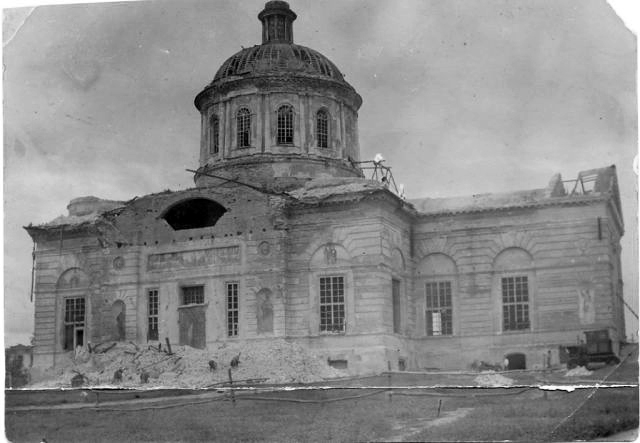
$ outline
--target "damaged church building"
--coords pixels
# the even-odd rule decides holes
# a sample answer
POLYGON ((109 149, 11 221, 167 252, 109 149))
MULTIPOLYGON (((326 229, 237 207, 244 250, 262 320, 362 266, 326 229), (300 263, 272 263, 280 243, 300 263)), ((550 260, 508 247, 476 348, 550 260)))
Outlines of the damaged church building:
POLYGON ((284 1, 269 1, 258 17, 262 24, 262 44, 241 49, 222 64, 212 81, 194 99, 202 121, 198 168, 194 172, 195 188, 136 197, 126 202, 86 197, 71 199, 67 214, 50 222, 25 228, 34 241, 35 367, 52 368, 70 359, 77 346, 115 341, 185 345, 202 349, 227 341, 286 339, 304 346, 331 363, 357 375, 393 369, 465 369, 475 361, 503 361, 505 354, 526 369, 540 364, 543 354, 560 363, 562 346, 577 344, 588 331, 604 331, 616 354, 624 338, 623 289, 620 266, 620 239, 624 231, 615 166, 583 171, 574 180, 563 180, 558 173, 538 189, 464 197, 407 199, 397 190, 381 161, 361 162, 358 135, 358 111, 363 100, 332 62, 319 52, 293 42, 294 13, 284 1))

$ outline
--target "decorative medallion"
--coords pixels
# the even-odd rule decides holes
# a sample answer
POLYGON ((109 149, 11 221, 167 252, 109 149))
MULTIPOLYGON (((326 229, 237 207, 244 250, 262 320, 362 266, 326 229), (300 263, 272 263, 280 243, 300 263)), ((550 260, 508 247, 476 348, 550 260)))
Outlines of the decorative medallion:
POLYGON ((119 256, 113 260, 113 267, 118 270, 123 268, 125 263, 125 261, 123 257, 119 256))
POLYGON ((271 248, 269 242, 265 241, 264 241, 260 243, 258 247, 258 250, 261 255, 266 256, 270 254, 270 250, 271 248))

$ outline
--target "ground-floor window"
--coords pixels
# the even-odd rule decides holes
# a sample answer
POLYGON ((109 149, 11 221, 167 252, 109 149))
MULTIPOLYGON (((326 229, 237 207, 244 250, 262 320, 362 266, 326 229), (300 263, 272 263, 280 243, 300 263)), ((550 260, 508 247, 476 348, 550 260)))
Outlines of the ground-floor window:
POLYGON ((227 288, 227 333, 229 337, 233 337, 238 336, 239 310, 238 295, 238 290, 239 284, 236 282, 227 282, 226 286, 227 288))
POLYGON ((333 276, 329 277, 320 277, 320 332, 344 332, 345 328, 345 313, 344 290, 344 277, 340 276, 333 276))
POLYGON ((148 333, 147 337, 148 341, 155 340, 159 340, 158 319, 158 310, 159 304, 158 291, 157 289, 148 290, 148 333))
POLYGON ((75 347, 84 345, 85 313, 85 298, 82 297, 65 298, 64 327, 64 331, 63 350, 73 350, 75 347))
POLYGON ((451 281, 439 281, 435 282, 427 282, 425 287, 426 291, 426 308, 425 312, 426 328, 426 334, 429 336, 452 335, 453 331, 452 306, 452 288, 451 281))
POLYGON ((528 276, 513 276, 501 278, 503 313, 503 330, 507 331, 514 330, 525 330, 530 328, 529 309, 529 299, 528 276))

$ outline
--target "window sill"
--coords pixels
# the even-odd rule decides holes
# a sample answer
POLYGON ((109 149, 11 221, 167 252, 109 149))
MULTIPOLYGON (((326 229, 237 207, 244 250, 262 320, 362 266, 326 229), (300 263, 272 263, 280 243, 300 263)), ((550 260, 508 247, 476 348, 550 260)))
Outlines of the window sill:
POLYGON ((186 304, 177 306, 178 309, 184 308, 201 307, 207 307, 208 305, 208 303, 203 303, 201 304, 197 303, 194 303, 190 304, 186 304))
POLYGON ((335 336, 346 335, 346 331, 321 331, 320 330, 319 335, 326 336, 335 336))
POLYGON ((531 328, 527 328, 529 329, 511 330, 502 330, 501 333, 503 335, 511 335, 527 333, 531 333, 533 332, 531 328))

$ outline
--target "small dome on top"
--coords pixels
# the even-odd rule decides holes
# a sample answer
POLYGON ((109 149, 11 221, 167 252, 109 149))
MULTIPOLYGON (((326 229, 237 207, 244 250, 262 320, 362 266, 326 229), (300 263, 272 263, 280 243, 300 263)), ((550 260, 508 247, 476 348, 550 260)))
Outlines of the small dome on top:
POLYGON ((290 43, 270 43, 243 49, 225 61, 217 72, 213 81, 216 82, 225 79, 268 74, 293 74, 323 77, 344 83, 344 77, 337 67, 326 57, 313 49, 290 43))
POLYGON ((352 89, 334 63, 317 51, 304 46, 293 44, 293 21, 298 17, 289 7, 287 2, 279 0, 274 0, 266 3, 264 9, 257 15, 262 24, 262 44, 243 49, 226 60, 218 70, 210 86, 238 79, 269 75, 291 75, 317 78, 336 81, 352 89))

